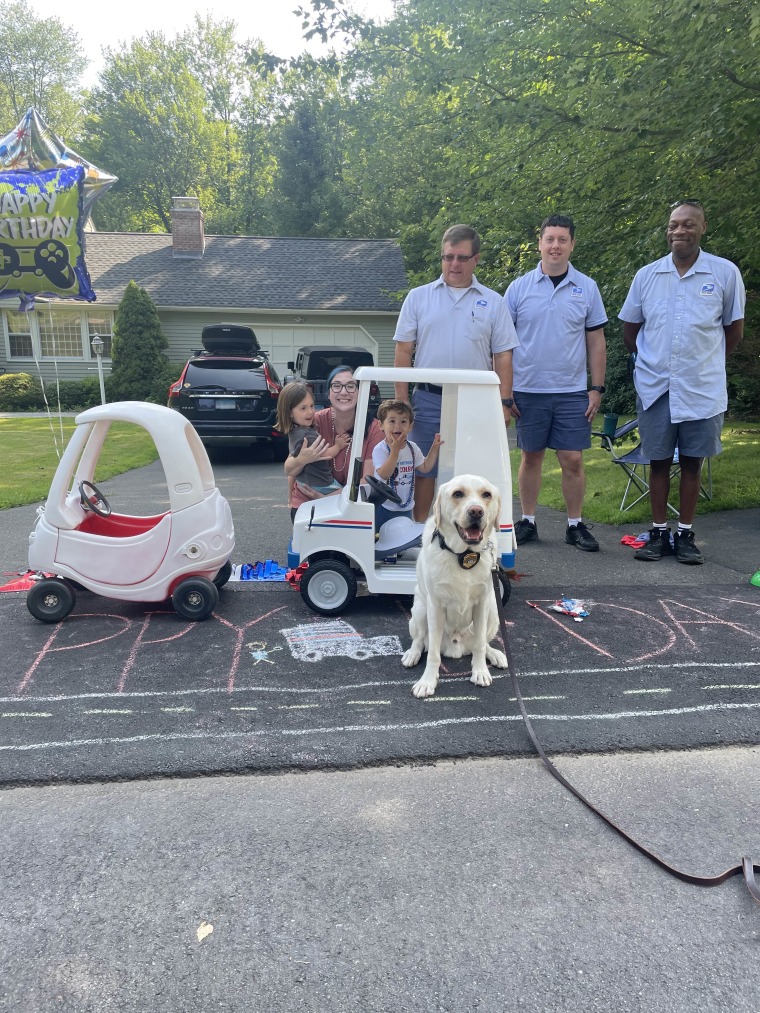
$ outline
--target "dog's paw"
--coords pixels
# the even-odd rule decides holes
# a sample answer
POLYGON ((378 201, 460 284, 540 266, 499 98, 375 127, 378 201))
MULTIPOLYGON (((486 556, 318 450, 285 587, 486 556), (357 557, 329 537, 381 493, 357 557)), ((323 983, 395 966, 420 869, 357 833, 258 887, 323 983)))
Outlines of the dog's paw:
POLYGON ((421 657, 422 651, 413 644, 402 656, 402 665, 405 667, 413 667, 419 663, 421 657))
POLYGON ((473 684, 484 687, 492 685, 492 676, 486 667, 481 668, 473 668, 470 680, 473 684))
POLYGON ((486 650, 486 659, 488 663, 498 668, 503 669, 508 667, 506 656, 502 651, 489 646, 486 650))
POLYGON ((413 695, 418 698, 425 698, 434 695, 438 679, 435 673, 431 675, 426 672, 420 680, 413 685, 412 690, 413 695))

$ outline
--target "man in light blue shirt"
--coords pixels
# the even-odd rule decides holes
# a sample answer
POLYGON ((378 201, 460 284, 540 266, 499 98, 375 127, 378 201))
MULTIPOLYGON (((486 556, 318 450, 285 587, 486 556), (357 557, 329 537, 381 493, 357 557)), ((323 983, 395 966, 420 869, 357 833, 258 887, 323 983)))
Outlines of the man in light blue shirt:
POLYGON ((725 360, 743 338, 745 290, 738 268, 728 260, 701 251, 700 241, 706 230, 705 213, 699 201, 684 200, 673 206, 665 235, 671 254, 642 268, 635 277, 619 315, 624 324, 625 348, 636 353, 635 381, 642 448, 650 460, 650 499, 654 521, 648 543, 634 554, 638 560, 655 561, 673 551, 679 563, 700 564, 704 561, 695 541, 692 525, 700 490, 702 461, 721 452, 720 436, 727 400, 725 360), (672 550, 666 512, 669 495, 671 467, 677 446, 680 469, 680 516, 672 550))
POLYGON ((541 223, 538 248, 542 259, 535 269, 512 282, 505 296, 520 343, 513 353, 513 380, 518 446, 522 451, 518 480, 523 518, 514 525, 517 545, 539 539, 535 515, 542 478, 542 466, 546 449, 554 449, 562 472, 562 489, 569 517, 564 542, 587 552, 599 551, 598 542, 581 519, 585 486, 583 451, 591 446, 591 423, 599 410, 604 389, 606 362, 605 326, 608 318, 596 283, 573 267, 569 260, 575 244, 574 222, 566 215, 551 215, 541 223))
MULTIPOLYGON (((431 368, 493 370, 498 374, 505 421, 509 426, 512 406, 512 350, 518 343, 511 317, 501 296, 478 281, 473 272, 479 260, 480 238, 473 228, 461 224, 450 227, 443 236, 441 247, 442 274, 436 281, 410 290, 403 304, 394 336, 396 344, 394 365, 398 367, 414 367, 431 368)), ((442 389, 429 384, 417 384, 412 399, 415 421, 409 438, 427 455, 440 428, 442 389)), ((434 497, 436 470, 416 477, 414 517, 419 521, 426 520, 434 497)), ((395 387, 397 400, 409 401, 408 383, 396 382, 395 387)))

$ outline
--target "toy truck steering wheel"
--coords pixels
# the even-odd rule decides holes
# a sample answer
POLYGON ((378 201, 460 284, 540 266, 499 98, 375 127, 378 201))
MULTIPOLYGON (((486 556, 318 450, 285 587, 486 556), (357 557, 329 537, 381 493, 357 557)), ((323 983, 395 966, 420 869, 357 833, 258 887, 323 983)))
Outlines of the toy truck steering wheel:
POLYGON ((397 493, 387 483, 383 482, 374 475, 369 475, 364 478, 370 489, 370 494, 368 497, 368 501, 374 504, 378 504, 388 500, 399 505, 401 504, 401 499, 397 493))
POLYGON ((111 513, 111 507, 107 499, 97 487, 92 483, 86 480, 81 482, 79 486, 80 498, 82 506, 85 511, 91 511, 101 517, 108 517, 111 513))

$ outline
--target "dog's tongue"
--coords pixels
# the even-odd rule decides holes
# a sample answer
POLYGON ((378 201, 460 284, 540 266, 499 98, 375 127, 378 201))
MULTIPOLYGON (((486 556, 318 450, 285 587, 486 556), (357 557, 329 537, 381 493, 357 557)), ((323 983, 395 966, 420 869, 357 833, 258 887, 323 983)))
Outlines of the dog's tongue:
POLYGON ((469 543, 478 543, 482 538, 482 530, 477 526, 472 526, 464 530, 465 541, 469 543))

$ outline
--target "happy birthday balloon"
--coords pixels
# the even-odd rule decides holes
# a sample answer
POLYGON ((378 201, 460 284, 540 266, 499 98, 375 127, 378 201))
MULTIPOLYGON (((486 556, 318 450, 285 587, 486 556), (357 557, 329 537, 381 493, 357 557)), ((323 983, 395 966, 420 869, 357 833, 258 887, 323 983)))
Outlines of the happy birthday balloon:
POLYGON ((27 306, 33 304, 34 296, 48 296, 95 301, 95 296, 85 264, 82 233, 83 211, 84 167, 77 167, 36 172, 25 170, 0 172, 0 297, 19 296, 27 306))
POLYGON ((119 178, 101 170, 68 147, 45 123, 36 109, 31 107, 17 127, 0 140, 0 170, 41 170, 57 168, 81 166, 84 171, 83 220, 87 220, 94 204, 119 178))

